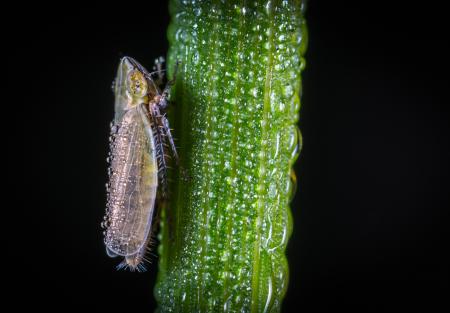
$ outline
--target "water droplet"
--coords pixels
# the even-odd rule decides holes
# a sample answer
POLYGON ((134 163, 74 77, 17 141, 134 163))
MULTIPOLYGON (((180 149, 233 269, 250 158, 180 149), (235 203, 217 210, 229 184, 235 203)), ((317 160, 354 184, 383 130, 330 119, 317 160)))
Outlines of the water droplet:
POLYGON ((271 2, 272 1, 268 1, 265 7, 267 15, 268 14, 270 14, 271 2))
POLYGON ((201 15, 202 11, 203 10, 199 7, 198 7, 194 9, 194 15, 198 17, 199 16, 201 15))
POLYGON ((256 87, 252 89, 251 92, 253 96, 253 97, 257 98, 258 96, 258 87, 257 89, 256 87))
POLYGON ((276 136, 275 140, 275 144, 276 145, 272 146, 272 159, 277 159, 280 149, 280 133, 277 133, 276 136))
POLYGON ((275 198, 277 193, 276 183, 277 182, 273 181, 270 183, 269 190, 268 194, 270 198, 275 198))
POLYGON ((294 94, 293 87, 291 84, 286 85, 283 89, 283 93, 286 98, 290 98, 294 94))
POLYGON ((113 124, 112 126, 111 124, 111 132, 112 134, 116 134, 119 128, 118 126, 113 124))
POLYGON ((271 276, 268 276, 267 287, 267 297, 265 303, 264 312, 268 312, 272 311, 273 299, 272 300, 273 294, 273 285, 271 276))
POLYGON ((290 175, 287 186, 287 192, 289 196, 289 201, 290 203, 293 199, 295 195, 297 188, 297 180, 296 175, 294 169, 291 169, 290 174, 290 175))
POLYGON ((302 57, 300 59, 300 71, 303 71, 306 65, 305 59, 302 57))
POLYGON ((292 125, 289 131, 289 141, 290 161, 292 165, 295 162, 299 155, 300 151, 302 147, 302 137, 299 129, 296 125, 292 125))
POLYGON ((298 121, 299 117, 298 111, 299 113, 301 103, 300 102, 300 98, 297 92, 294 92, 294 96, 292 97, 291 104, 291 114, 293 117, 293 123, 295 123, 298 121))
POLYGON ((180 42, 185 43, 187 39, 187 35, 184 30, 185 29, 181 28, 177 30, 175 35, 175 39, 180 42))
POLYGON ((192 55, 192 59, 193 63, 197 64, 199 60, 199 56, 198 52, 196 52, 192 55))

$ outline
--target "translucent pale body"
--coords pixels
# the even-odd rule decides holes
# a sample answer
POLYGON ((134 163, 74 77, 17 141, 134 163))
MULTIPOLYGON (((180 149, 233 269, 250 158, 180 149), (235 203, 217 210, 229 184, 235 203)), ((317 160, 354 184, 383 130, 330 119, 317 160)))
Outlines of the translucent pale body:
POLYGON ((154 90, 150 89, 145 96, 140 97, 130 94, 130 89, 126 82, 132 72, 136 70, 136 63, 132 58, 124 57, 120 62, 114 86, 115 100, 115 116, 111 133, 110 174, 108 190, 107 219, 108 223, 104 240, 108 255, 112 257, 119 256, 124 256, 127 264, 133 268, 137 267, 142 259, 149 240, 158 182, 158 170, 153 132, 149 120, 148 111, 145 106, 149 104, 147 95, 152 95, 154 90))

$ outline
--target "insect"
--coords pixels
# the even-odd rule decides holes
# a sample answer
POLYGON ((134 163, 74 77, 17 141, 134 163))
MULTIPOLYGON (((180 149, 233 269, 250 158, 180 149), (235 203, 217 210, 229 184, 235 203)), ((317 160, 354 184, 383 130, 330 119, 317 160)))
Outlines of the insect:
POLYGON ((167 108, 169 91, 175 80, 177 66, 173 78, 162 91, 158 85, 162 83, 161 59, 156 63, 158 71, 150 73, 132 57, 123 57, 120 62, 114 85, 115 103, 115 116, 111 126, 109 164, 109 181, 107 185, 107 201, 106 212, 102 226, 104 230, 104 240, 108 256, 115 257, 120 256, 125 258, 116 268, 128 268, 132 271, 142 271, 146 269, 143 264, 150 240, 153 215, 158 189, 163 199, 167 196, 167 151, 169 146, 173 156, 178 165, 178 156, 164 110, 167 108), (154 80, 151 75, 158 73, 158 79, 154 80))

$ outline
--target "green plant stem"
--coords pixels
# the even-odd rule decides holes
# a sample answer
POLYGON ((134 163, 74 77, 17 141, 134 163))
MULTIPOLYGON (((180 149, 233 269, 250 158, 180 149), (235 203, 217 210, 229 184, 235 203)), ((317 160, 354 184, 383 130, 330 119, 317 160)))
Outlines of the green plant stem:
POLYGON ((302 1, 188 1, 170 0, 170 10, 172 20, 168 33, 170 44, 168 67, 172 72, 177 59, 181 62, 176 82, 171 95, 175 107, 172 118, 181 157, 181 168, 185 169, 184 175, 175 172, 170 204, 162 211, 159 275, 155 293, 161 312, 209 312, 213 311, 278 312, 288 284, 288 266, 284 251, 292 229, 292 223, 289 203, 295 188, 295 177, 292 166, 300 151, 301 137, 296 125, 300 107, 301 70, 304 66, 303 54, 306 46, 306 31, 302 1))

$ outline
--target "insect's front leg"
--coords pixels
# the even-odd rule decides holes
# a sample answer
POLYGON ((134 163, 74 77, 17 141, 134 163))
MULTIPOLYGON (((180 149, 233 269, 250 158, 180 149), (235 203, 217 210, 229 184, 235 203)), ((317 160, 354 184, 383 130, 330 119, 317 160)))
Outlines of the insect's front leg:
POLYGON ((163 57, 162 56, 156 59, 155 60, 155 64, 153 68, 157 74, 157 76, 156 83, 159 88, 162 88, 164 80, 164 71, 162 68, 165 61, 163 57))
POLYGON ((169 95, 171 87, 175 84, 177 72, 178 72, 179 63, 181 62, 177 61, 172 79, 171 80, 167 82, 166 86, 163 91, 161 95, 160 100, 158 104, 159 109, 164 111, 167 107, 168 105, 168 101, 167 99, 169 95))

